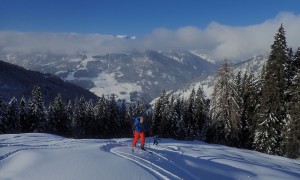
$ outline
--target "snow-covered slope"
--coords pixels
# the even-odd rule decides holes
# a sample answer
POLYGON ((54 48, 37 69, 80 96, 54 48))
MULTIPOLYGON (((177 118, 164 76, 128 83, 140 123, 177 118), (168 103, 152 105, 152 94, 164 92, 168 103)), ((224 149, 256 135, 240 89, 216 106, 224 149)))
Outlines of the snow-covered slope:
POLYGON ((266 62, 268 58, 268 54, 266 53, 267 54, 256 56, 254 57, 245 61, 243 61, 234 65, 234 69, 235 73, 239 72, 239 71, 243 73, 248 72, 248 73, 252 73, 256 75, 258 75, 261 71, 263 66, 266 62))
POLYGON ((202 52, 204 51, 201 50, 191 50, 190 52, 195 55, 200 57, 201 58, 213 63, 216 63, 216 60, 215 60, 208 55, 202 52))
POLYGON ((113 139, 99 140, 95 139, 91 140, 87 139, 79 140, 65 138, 47 134, 10 134, 8 135, 0 135, 0 179, 7 180, 33 180, 62 179, 67 180, 86 179, 90 180, 97 179, 191 179, 220 179, 224 180, 229 179, 268 179, 277 180, 287 179, 291 180, 300 178, 300 162, 296 160, 292 160, 287 158, 263 154, 255 151, 237 149, 219 145, 209 144, 198 141, 179 141, 168 139, 162 139, 157 146, 150 145, 150 137, 147 140, 146 152, 138 149, 132 149, 129 145, 132 139, 113 139))
MULTIPOLYGON (((205 94, 207 98, 211 98, 212 92, 213 94, 214 84, 214 75, 212 75, 200 80, 197 80, 189 85, 183 88, 177 90, 173 92, 175 95, 187 98, 189 97, 191 93, 193 88, 196 90, 200 87, 202 87, 205 94)), ((268 55, 266 54, 264 55, 256 56, 252 58, 233 65, 234 71, 237 75, 238 72, 245 73, 245 72, 249 73, 253 73, 256 77, 257 76, 259 75, 261 71, 263 66, 267 60, 268 55)))

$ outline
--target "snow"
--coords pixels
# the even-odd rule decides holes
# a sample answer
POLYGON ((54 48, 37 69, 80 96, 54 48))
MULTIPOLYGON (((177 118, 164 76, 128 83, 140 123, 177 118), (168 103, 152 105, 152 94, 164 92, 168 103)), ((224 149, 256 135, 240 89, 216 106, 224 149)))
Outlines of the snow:
POLYGON ((165 55, 168 57, 171 59, 172 59, 180 63, 183 63, 184 59, 182 57, 178 57, 174 55, 165 55))
POLYGON ((205 54, 200 50, 191 50, 190 52, 194 55, 199 57, 205 60, 214 64, 217 62, 209 56, 210 55, 205 54))
POLYGON ((79 63, 83 60, 80 58, 72 58, 67 60, 70 62, 79 62, 79 63))
POLYGON ((101 98, 102 94, 114 94, 118 96, 117 98, 121 99, 125 99, 128 102, 130 102, 130 92, 135 92, 133 91, 142 92, 142 87, 136 83, 122 83, 118 82, 115 78, 116 77, 122 76, 122 74, 110 73, 111 74, 104 73, 100 73, 99 72, 98 77, 92 79, 96 87, 91 88, 90 91, 94 93, 101 98))
POLYGON ((38 134, 31 133, 27 134, 16 134, 0 135, 0 179, 25 180, 46 179, 62 179, 66 180, 87 179, 144 179, 148 180, 153 179, 260 179, 300 179, 300 163, 299 161, 277 156, 268 155, 253 151, 239 149, 213 144, 208 144, 198 141, 180 141, 169 139, 162 139, 157 146, 150 144, 151 138, 146 139, 146 149, 149 151, 143 151, 137 148, 133 149, 129 146, 131 139, 70 139, 48 134, 38 134))
POLYGON ((210 86, 206 84, 204 85, 202 85, 203 90, 205 95, 209 98, 211 98, 213 93, 214 87, 215 86, 210 86))
MULTIPOLYGON (((188 99, 190 96, 193 89, 193 88, 197 91, 200 86, 203 90, 204 94, 206 98, 211 98, 212 96, 213 91, 214 87, 213 85, 209 85, 209 83, 205 81, 198 81, 200 82, 195 82, 197 83, 192 84, 186 88, 185 89, 181 89, 179 90, 174 92, 174 93, 172 94, 177 95, 184 98, 184 99, 188 99)), ((210 79, 210 77, 209 77, 206 79, 210 79)), ((154 99, 153 101, 155 102, 154 99)))
MULTIPOLYGON (((104 94, 105 95, 116 94, 118 99, 124 99, 128 102, 130 102, 130 93, 133 92, 143 92, 141 86, 136 83, 124 83, 118 82, 116 78, 119 78, 125 75, 120 71, 122 66, 118 66, 112 73, 108 73, 107 71, 99 73, 97 77, 93 78, 83 78, 85 77, 78 78, 74 77, 75 72, 77 71, 72 71, 68 73, 68 76, 64 79, 68 81, 81 80, 92 81, 94 84, 96 86, 90 89, 89 90, 94 93, 98 96, 100 97, 104 94)), ((77 59, 71 59, 74 61, 79 62, 77 66, 77 69, 83 70, 87 70, 87 67, 88 63, 95 60, 92 55, 87 55, 87 57, 83 60, 79 58, 77 59)), ((148 71, 146 75, 154 77, 151 71, 148 71)), ((140 76, 144 74, 143 73, 142 70, 140 76)), ((63 71, 58 72, 61 73, 65 71, 63 71)))
POLYGON ((77 60, 80 61, 80 64, 78 65, 77 66, 78 69, 87 70, 87 66, 88 62, 94 61, 94 58, 91 56, 86 56, 88 57, 83 60, 77 60))
POLYGON ((146 75, 153 77, 154 77, 153 72, 150 70, 149 69, 146 73, 146 75))
MULTIPOLYGON (((211 99, 213 94, 215 78, 214 76, 209 76, 205 79, 191 84, 189 86, 183 89, 180 89, 174 92, 175 95, 178 95, 186 99, 190 96, 191 93, 193 88, 196 90, 201 86, 206 97, 207 98, 211 99)), ((236 75, 239 71, 240 73, 241 71, 242 75, 247 72, 250 73, 254 73, 255 77, 259 76, 264 63, 265 63, 267 59, 267 55, 262 55, 260 56, 256 56, 249 60, 234 66, 234 71, 236 75)), ((200 51, 194 50, 190 52, 198 56, 211 62, 215 62, 204 55, 206 54, 201 54, 200 51)))
POLYGON ((75 72, 73 71, 74 72, 70 72, 66 78, 65 79, 65 80, 70 81, 72 81, 76 79, 74 76, 75 72))

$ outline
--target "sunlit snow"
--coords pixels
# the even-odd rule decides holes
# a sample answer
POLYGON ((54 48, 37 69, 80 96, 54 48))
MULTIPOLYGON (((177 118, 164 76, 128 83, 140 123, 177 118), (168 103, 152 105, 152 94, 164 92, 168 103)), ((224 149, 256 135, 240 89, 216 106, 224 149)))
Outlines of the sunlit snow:
POLYGON ((45 134, 9 134, 7 135, 0 135, 0 179, 6 180, 10 179, 15 180, 51 180, 56 179, 73 180, 77 180, 87 179, 91 180, 106 179, 143 179, 147 180, 158 179, 220 179, 224 180, 241 179, 264 179, 280 180, 284 179, 295 180, 300 178, 300 163, 299 161, 277 156, 268 155, 253 151, 233 148, 220 145, 208 144, 198 141, 180 141, 169 139, 162 139, 157 146, 153 146, 151 137, 146 138, 146 149, 149 151, 143 151, 138 148, 130 148, 131 139, 69 139, 53 135, 45 134))
POLYGON ((99 96, 102 96, 102 94, 114 94, 118 96, 117 98, 120 99, 124 99, 128 102, 130 102, 130 94, 128 93, 136 91, 138 92, 142 92, 142 87, 136 83, 121 83, 119 82, 115 79, 116 75, 115 73, 109 73, 111 74, 103 73, 99 73, 97 78, 92 79, 96 87, 91 88, 90 91, 94 93, 99 96))

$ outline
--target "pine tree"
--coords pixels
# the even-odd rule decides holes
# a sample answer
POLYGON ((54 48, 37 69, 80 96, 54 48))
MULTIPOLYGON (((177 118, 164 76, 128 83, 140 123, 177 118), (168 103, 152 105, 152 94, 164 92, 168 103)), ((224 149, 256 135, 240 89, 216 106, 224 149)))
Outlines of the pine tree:
POLYGON ((170 111, 168 115, 169 127, 170 130, 169 135, 171 138, 176 138, 177 127, 177 123, 179 119, 179 117, 176 111, 176 106, 178 99, 179 98, 177 98, 173 95, 172 94, 169 107, 170 111))
POLYGON ((292 72, 293 76, 291 77, 295 77, 297 73, 300 68, 300 47, 298 47, 297 52, 296 51, 294 58, 293 56, 292 67, 292 72))
POLYGON ((235 78, 236 94, 234 98, 237 104, 238 105, 234 108, 237 110, 234 111, 238 112, 238 116, 236 116, 237 127, 238 139, 234 145, 237 146, 241 146, 247 148, 251 148, 252 146, 255 124, 255 116, 257 107, 258 91, 258 86, 253 74, 249 75, 246 71, 242 79, 242 73, 240 71, 236 76, 235 78))
POLYGON ((183 99, 177 99, 174 106, 175 116, 176 117, 174 122, 175 124, 174 128, 173 129, 175 136, 175 138, 180 139, 184 139, 185 137, 186 132, 185 127, 184 118, 183 120, 184 112, 184 104, 183 99))
POLYGON ((126 115, 127 123, 131 124, 130 125, 130 127, 131 127, 129 132, 131 132, 128 134, 133 135, 133 127, 136 115, 135 114, 135 104, 131 103, 130 103, 128 108, 127 117, 126 115))
POLYGON ((106 114, 107 114, 106 105, 106 100, 103 94, 102 97, 100 97, 96 106, 95 112, 95 116, 96 128, 98 133, 97 133, 99 137, 103 137, 107 136, 108 130, 108 123, 107 125, 108 120, 106 114))
POLYGON ((109 99, 108 103, 108 107, 107 111, 108 111, 108 122, 109 129, 108 127, 109 133, 110 135, 116 137, 119 133, 120 129, 120 125, 118 119, 118 109, 116 101, 116 98, 114 94, 112 94, 109 99))
MULTIPOLYGON (((237 138, 236 137, 235 142, 233 145, 237 147, 240 147, 242 143, 241 136, 242 134, 243 136, 243 130, 244 126, 242 125, 246 125, 246 121, 243 116, 245 101, 244 97, 246 89, 245 88, 244 80, 242 77, 242 73, 239 71, 235 76, 234 80, 235 88, 236 89, 234 94, 233 95, 237 105, 235 108, 235 110, 238 114, 238 116, 235 116, 235 121, 237 122, 237 126, 236 133, 239 138, 237 138)), ((247 74, 246 72, 245 74, 247 74)))
POLYGON ((47 114, 48 126, 46 132, 52 134, 57 134, 56 126, 54 118, 54 109, 52 103, 49 103, 48 110, 47 109, 47 114))
MULTIPOLYGON (((296 73, 297 73, 293 63, 294 59, 292 48, 287 48, 287 58, 285 66, 286 82, 285 93, 286 109, 287 107, 287 103, 291 101, 291 95, 289 87, 291 86, 293 77, 294 77, 296 73)), ((285 132, 282 133, 286 133, 287 131, 288 126, 289 122, 288 123, 289 119, 290 118, 286 118, 286 125, 285 132)), ((285 135, 285 134, 283 134, 282 136, 284 139, 285 135)), ((287 112, 287 109, 286 110, 287 112)))
POLYGON ((32 93, 32 96, 29 101, 28 106, 28 118, 30 125, 30 129, 29 127, 30 132, 44 132, 47 125, 46 116, 46 112, 43 101, 41 91, 39 86, 34 86, 32 93))
POLYGON ((0 95, 0 134, 2 134, 7 133, 8 129, 7 114, 7 106, 5 102, 0 95))
POLYGON ((169 102, 168 98, 167 96, 163 102, 164 106, 162 113, 161 120, 159 126, 159 128, 160 136, 166 138, 170 138, 171 136, 171 130, 172 132, 171 126, 171 122, 172 124, 174 114, 173 113, 172 107, 174 100, 172 97, 170 101, 169 102))
POLYGON ((206 140, 206 136, 207 126, 205 126, 208 120, 208 108, 207 103, 205 99, 203 89, 200 87, 199 87, 196 93, 195 98, 195 112, 192 114, 194 114, 195 124, 196 122, 195 127, 196 137, 200 140, 204 141, 206 140))
POLYGON ((73 114, 72 102, 70 101, 69 101, 66 108, 67 115, 67 119, 68 125, 69 130, 67 135, 68 137, 72 135, 73 130, 72 127, 73 116, 74 112, 73 114))
POLYGON ((144 114, 145 114, 146 109, 145 106, 144 102, 139 100, 138 100, 135 106, 134 113, 134 117, 141 116, 144 114))
POLYGON ((299 156, 300 142, 300 110, 299 112, 300 106, 300 66, 298 70, 297 68, 297 73, 293 79, 290 87, 289 90, 291 97, 291 98, 288 104, 288 127, 287 134, 284 141, 284 148, 287 156, 291 158, 296 158, 299 156))
POLYGON ((19 117, 21 128, 21 132, 23 133, 30 132, 30 126, 28 116, 28 111, 26 101, 24 96, 23 96, 20 101, 19 110, 19 117))
POLYGON ((267 153, 271 154, 282 155, 283 151, 281 145, 284 135, 284 130, 286 126, 286 99, 285 92, 288 87, 288 78, 287 74, 288 60, 288 49, 286 43, 285 32, 283 26, 281 25, 275 37, 275 41, 271 47, 271 52, 267 61, 265 72, 262 89, 262 96, 261 103, 259 111, 258 124, 255 135, 254 145, 256 150, 267 153))
POLYGON ((287 85, 286 90, 291 84, 292 79, 294 76, 293 60, 293 58, 294 60, 292 48, 288 48, 287 46, 287 59, 285 65, 286 63, 285 68, 285 73, 287 77, 286 76, 287 85))
POLYGON ((91 101, 87 102, 86 109, 86 124, 87 134, 86 132, 87 137, 95 137, 97 130, 95 127, 96 123, 94 112, 94 109, 93 102, 90 100, 91 101))
POLYGON ((17 100, 14 96, 9 103, 7 109, 7 121, 8 125, 7 127, 8 133, 20 133, 21 129, 21 126, 19 116, 19 108, 17 104, 17 100))
POLYGON ((160 129, 160 127, 159 127, 163 118, 163 112, 167 103, 167 95, 165 89, 161 94, 158 100, 155 104, 154 108, 154 112, 152 120, 152 128, 151 128, 154 135, 159 135, 161 134, 160 129))
POLYGON ((120 124, 121 128, 120 129, 121 132, 120 133, 122 137, 129 137, 127 136, 131 135, 131 131, 132 127, 130 121, 129 113, 127 111, 126 101, 124 99, 121 104, 120 113, 119 112, 120 124))
POLYGON ((86 102, 84 97, 82 96, 79 100, 75 100, 74 110, 73 121, 73 128, 75 137, 80 138, 84 137, 85 136, 87 132, 86 133, 87 128, 86 123, 86 102))
POLYGON ((195 105, 195 89, 193 88, 191 93, 186 103, 185 108, 184 118, 186 127, 186 139, 190 140, 194 140, 196 137, 196 128, 198 127, 195 127, 196 125, 194 114, 196 108, 195 105))
POLYGON ((49 123, 52 128, 52 133, 64 136, 68 135, 70 132, 70 126, 71 122, 69 122, 68 114, 65 103, 64 103, 62 99, 61 94, 58 94, 55 98, 51 109, 51 105, 47 114, 51 114, 52 118, 50 120, 49 118, 49 123))
POLYGON ((258 79, 255 79, 253 74, 249 75, 245 74, 243 82, 244 92, 243 101, 243 105, 241 118, 242 122, 241 131, 241 143, 242 147, 250 149, 253 147, 254 135, 255 132, 257 115, 259 99, 259 86, 257 80, 258 79))
POLYGON ((255 118, 254 124, 253 131, 254 129, 253 136, 253 140, 251 149, 255 149, 253 150, 257 149, 255 148, 257 144, 254 143, 255 139, 255 134, 257 131, 259 126, 257 125, 262 122, 259 122, 260 116, 260 112, 262 104, 262 98, 263 100, 262 94, 262 90, 265 83, 266 77, 266 65, 265 63, 262 67, 261 71, 258 76, 257 79, 257 86, 256 90, 257 96, 256 110, 254 114, 253 115, 254 120, 255 118))
POLYGON ((215 85, 214 90, 212 96, 210 113, 211 115, 212 123, 209 131, 209 137, 210 141, 217 143, 232 145, 236 144, 238 140, 238 121, 240 114, 238 106, 236 96, 237 98, 236 86, 234 80, 234 75, 233 70, 226 59, 221 66, 215 78, 215 85))

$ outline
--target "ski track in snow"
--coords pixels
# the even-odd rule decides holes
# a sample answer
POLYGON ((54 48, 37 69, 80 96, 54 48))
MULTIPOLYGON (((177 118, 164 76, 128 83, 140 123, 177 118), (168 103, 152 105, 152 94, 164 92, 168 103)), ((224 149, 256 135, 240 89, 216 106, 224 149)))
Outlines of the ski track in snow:
MULTIPOLYGON (((144 151, 139 149, 132 149, 129 145, 122 143, 110 143, 105 146, 101 146, 103 147, 99 148, 105 151, 108 151, 118 156, 126 159, 131 161, 153 173, 155 176, 161 179, 198 179, 200 178, 194 175, 194 174, 190 172, 186 169, 181 167, 177 164, 165 157, 159 153, 155 152, 155 149, 151 148, 147 148, 151 150, 152 151, 146 150, 148 151, 144 151), (163 165, 167 163, 170 170, 165 169, 163 165), (177 174, 181 174, 181 176, 179 175, 177 174)), ((174 150, 170 150, 173 152, 177 152, 179 151, 174 150)), ((168 148, 165 149, 168 150, 168 148)))
POLYGON ((139 165, 154 173, 157 176, 163 179, 172 179, 167 176, 170 175, 175 178, 177 179, 181 179, 179 177, 164 169, 159 166, 155 165, 156 164, 149 162, 151 161, 146 160, 134 155, 128 153, 120 152, 122 151, 117 151, 116 148, 112 149, 111 148, 111 152, 119 156, 134 162, 139 165), (164 175, 165 173, 169 175, 164 175))
POLYGON ((7 135, 0 135, 0 179, 51 179, 99 179, 99 173, 102 179, 192 179, 220 179, 224 180, 243 179, 300 179, 300 162, 282 157, 268 155, 248 150, 243 150, 220 145, 208 144, 201 142, 178 141, 170 139, 164 139, 158 146, 150 145, 151 139, 147 138, 146 151, 130 147, 131 139, 70 139, 48 134, 33 134, 7 135), (85 170, 86 174, 76 170, 76 167, 85 170), (62 171, 66 172, 68 171, 73 172, 70 174, 58 174, 62 171), (114 168, 120 169, 118 173, 114 171, 109 171, 114 168), (37 167, 42 173, 33 171, 37 167), (71 161, 73 166, 68 167, 71 161), (56 171, 56 175, 52 173, 56 171))
POLYGON ((82 140, 71 139, 59 137, 60 136, 50 135, 53 137, 49 137, 49 135, 44 134, 36 135, 32 134, 34 133, 29 133, 26 135, 28 135, 26 139, 24 139, 24 137, 17 135, 12 135, 10 138, 14 140, 11 142, 2 142, 5 140, 0 140, 0 161, 4 160, 22 151, 35 150, 58 150, 69 149, 77 147, 83 145, 83 144, 91 142, 90 140, 84 141, 86 140, 80 139, 82 140), (7 152, 1 149, 7 147, 9 147, 9 151, 7 152), (34 139, 37 138, 39 139, 34 139))

